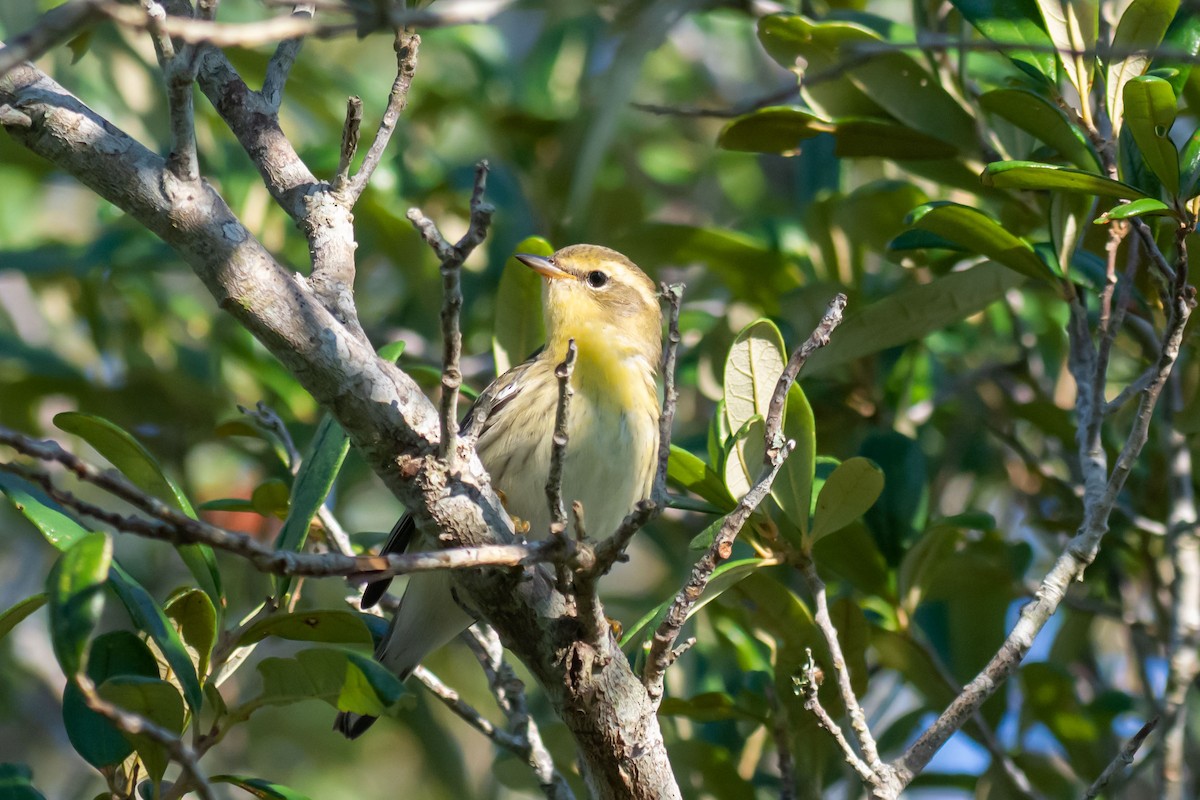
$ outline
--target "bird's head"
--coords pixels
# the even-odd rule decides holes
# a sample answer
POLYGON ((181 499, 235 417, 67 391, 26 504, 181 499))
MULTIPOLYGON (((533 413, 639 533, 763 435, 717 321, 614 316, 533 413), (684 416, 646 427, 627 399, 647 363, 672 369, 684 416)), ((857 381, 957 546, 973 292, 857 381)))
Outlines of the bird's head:
POLYGON ((516 258, 543 276, 543 298, 548 348, 557 355, 565 351, 567 340, 575 339, 582 357, 598 357, 604 352, 619 359, 643 358, 652 371, 657 365, 661 351, 661 314, 655 283, 625 256, 611 249, 595 245, 581 244, 562 248, 549 257, 520 254, 516 258))

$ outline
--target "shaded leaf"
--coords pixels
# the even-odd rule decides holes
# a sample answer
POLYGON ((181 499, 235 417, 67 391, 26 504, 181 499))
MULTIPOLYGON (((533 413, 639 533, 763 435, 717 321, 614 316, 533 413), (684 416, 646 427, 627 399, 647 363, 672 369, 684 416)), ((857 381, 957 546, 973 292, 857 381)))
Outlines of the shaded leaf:
MULTIPOLYGON (((183 732, 185 716, 183 699, 173 685, 158 678, 122 675, 110 678, 97 687, 98 694, 105 699, 128 711, 139 715, 176 734, 183 732)), ((145 735, 125 734, 133 745, 152 780, 156 783, 162 779, 170 760, 169 754, 163 745, 145 735)))
POLYGON ((8 473, 0 473, 0 487, 16 510, 28 519, 42 534, 50 544, 60 551, 64 551, 89 534, 89 531, 79 524, 38 488, 8 473))
POLYGON ((1123 89, 1128 81, 1145 74, 1151 60, 1151 53, 1162 41, 1180 5, 1179 0, 1133 0, 1122 14, 1112 41, 1112 50, 1118 54, 1111 59, 1107 69, 1106 86, 1106 97, 1114 134, 1118 134, 1123 123, 1124 109, 1123 89))
MULTIPOLYGON (((1075 88, 1083 105, 1088 105, 1091 91, 1099 21, 1099 4, 1094 0, 1038 0, 1038 6, 1041 11, 1046 28, 1055 47, 1059 51, 1060 59, 1067 77, 1075 88)), ((1090 117, 1084 112, 1085 119, 1090 117)))
POLYGON ((84 665, 87 640, 99 619, 104 603, 102 589, 107 580, 112 559, 112 541, 106 534, 94 533, 83 537, 60 556, 47 578, 47 591, 50 613, 51 640, 55 654, 65 673, 70 677, 81 671, 84 665))
POLYGON ((372 644, 372 637, 361 616, 351 611, 333 610, 314 610, 283 614, 276 614, 265 617, 247 628, 238 639, 238 646, 250 645, 268 637, 275 637, 289 640, 352 644, 372 644))
POLYGON ((783 432, 786 439, 795 440, 796 447, 783 464, 772 486, 771 493, 783 512, 797 527, 803 536, 808 534, 816 455, 816 441, 815 420, 812 408, 798 383, 794 383, 789 390, 786 401, 783 432))
POLYGON ((20 601, 0 614, 0 639, 4 638, 16 625, 43 606, 48 600, 47 594, 43 592, 31 596, 20 601))
POLYGON ((1147 164, 1162 183, 1167 192, 1173 196, 1180 192, 1180 171, 1179 154, 1169 135, 1176 116, 1177 104, 1175 94, 1168 82, 1156 77, 1144 76, 1128 81, 1124 88, 1125 121, 1147 164))
POLYGON ((962 16, 991 41, 1002 46, 999 51, 1020 66, 1029 74, 1040 76, 1048 84, 1057 84, 1057 70, 1056 59, 1052 51, 1053 44, 1048 32, 1039 24, 1040 16, 1035 0, 950 0, 962 16))
MULTIPOLYGON (((82 693, 74 683, 68 683, 63 695, 62 714, 67 736, 75 750, 90 764, 97 768, 121 763, 134 751, 133 746, 115 725, 103 716, 87 707, 82 693)), ((87 669, 88 677, 98 686, 114 676, 139 676, 152 679, 159 678, 158 662, 140 637, 128 631, 114 631, 97 637, 90 648, 87 669)))
POLYGON ((1101 164, 1085 133, 1071 121, 1060 108, 1041 95, 1025 89, 998 89, 981 94, 979 101, 983 108, 999 116, 1053 148, 1064 158, 1083 170, 1098 170, 1101 164))
POLYGON ((208 595, 197 589, 187 589, 177 593, 169 599, 164 608, 166 614, 174 623, 196 666, 196 671, 202 682, 208 671, 209 661, 217 639, 217 614, 208 595))
MULTIPOLYGON (((523 361, 545 342, 544 320, 540 312, 541 304, 542 281, 539 275, 512 256, 505 262, 496 293, 492 344, 496 373, 501 374, 523 361)), ((520 241, 514 253, 548 256, 554 252, 552 245, 542 237, 532 236, 520 241)))
POLYGON ((45 796, 32 786, 32 772, 25 764, 7 763, 0 763, 0 800, 45 800, 45 796))
POLYGON ((261 779, 229 775, 217 775, 209 779, 214 783, 227 783, 239 787, 254 796, 266 800, 311 800, 308 796, 288 787, 261 779))
POLYGON ((263 692, 258 702, 274 705, 284 705, 310 699, 321 699, 340 711, 377 716, 394 703, 406 692, 400 680, 383 666, 369 657, 348 650, 325 648, 303 650, 294 658, 266 658, 257 666, 263 680, 263 692))

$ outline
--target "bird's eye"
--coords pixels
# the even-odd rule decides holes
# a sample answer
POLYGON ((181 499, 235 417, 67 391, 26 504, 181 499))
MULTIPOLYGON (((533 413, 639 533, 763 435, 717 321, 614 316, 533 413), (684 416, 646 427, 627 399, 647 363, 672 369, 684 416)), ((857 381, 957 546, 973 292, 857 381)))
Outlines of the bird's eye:
POLYGON ((587 283, 593 288, 600 288, 606 285, 609 279, 608 274, 597 270, 589 272, 586 276, 587 283))

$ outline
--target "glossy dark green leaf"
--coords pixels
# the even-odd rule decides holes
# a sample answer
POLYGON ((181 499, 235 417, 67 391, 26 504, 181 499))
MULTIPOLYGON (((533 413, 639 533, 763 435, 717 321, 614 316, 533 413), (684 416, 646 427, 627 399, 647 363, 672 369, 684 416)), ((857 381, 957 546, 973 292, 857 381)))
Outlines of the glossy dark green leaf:
POLYGON ((111 585, 137 627, 151 637, 182 687, 184 695, 193 711, 198 713, 202 702, 202 692, 195 666, 179 635, 165 613, 148 591, 114 561, 111 566, 111 585))
POLYGON ((700 458, 672 443, 668 461, 668 479, 677 486, 692 492, 703 498, 718 508, 727 511, 732 510, 736 504, 725 485, 724 481, 700 458))
MULTIPOLYGON (((75 684, 69 683, 64 691, 62 709, 63 720, 67 735, 72 745, 85 761, 96 767, 103 767, 122 762, 134 751, 133 744, 105 717, 87 707, 82 693, 75 684)), ((114 631, 97 637, 90 648, 87 669, 88 677, 98 686, 114 676, 138 676, 156 680, 159 675, 157 661, 141 638, 129 631, 114 631)))
POLYGON ((1037 255, 1029 243, 1011 233, 1001 224, 980 210, 955 203, 937 202, 923 205, 912 212, 909 221, 910 225, 956 242, 994 260, 1027 277, 1043 280, 1052 280, 1057 276, 1037 255))
MULTIPOLYGON (((184 729, 185 716, 183 700, 176 688, 169 683, 158 678, 134 676, 114 676, 96 687, 98 694, 106 700, 124 709, 147 719, 164 729, 179 735, 184 729)), ((144 735, 126 734, 136 750, 152 781, 159 782, 165 772, 170 760, 168 752, 162 744, 144 735)))
POLYGON ((873 461, 884 473, 884 488, 876 503, 866 512, 864 519, 890 566, 897 565, 915 537, 916 531, 924 527, 928 498, 928 492, 925 457, 918 443, 914 440, 895 431, 877 431, 867 436, 860 448, 860 455, 873 461))
POLYGON ((950 0, 962 16, 992 42, 1002 46, 1000 50, 1005 56, 1027 69, 1030 74, 1040 75, 1047 84, 1057 83, 1057 65, 1052 40, 1042 25, 1035 0, 950 0))
POLYGON ((887 158, 899 161, 923 161, 952 158, 958 152, 953 146, 922 131, 881 119, 864 117, 844 117, 837 120, 835 135, 835 155, 845 158, 863 158, 870 157, 887 158))
POLYGON ((8 473, 0 473, 0 487, 14 507, 19 512, 35 526, 52 546, 61 551, 67 550, 74 544, 88 535, 89 531, 78 523, 38 488, 8 473))
POLYGON ((1196 128, 1189 138, 1180 154, 1180 170, 1183 183, 1181 187, 1181 199, 1188 200, 1195 196, 1200 190, 1200 128, 1196 128))
POLYGON ((796 442, 796 447, 785 461, 772 486, 771 494, 782 510, 804 536, 808 534, 816 453, 816 425, 813 410, 799 384, 795 383, 790 387, 787 397, 784 420, 784 437, 796 442))
MULTIPOLYGON (((544 318, 540 312, 541 304, 542 280, 538 274, 513 257, 506 260, 496 292, 496 313, 493 327, 492 346, 497 374, 502 374, 512 367, 522 362, 545 342, 544 318)), ((520 241, 514 253, 547 256, 555 252, 553 247, 544 237, 532 236, 520 241)))
POLYGON ((805 366, 805 376, 821 374, 862 357, 915 340, 974 314, 1003 297, 1005 292, 1022 284, 1026 279, 1006 267, 989 262, 936 279, 926 284, 905 287, 858 311, 852 311, 831 339, 830 344, 815 353, 805 366))
POLYGON ((1147 164, 1170 195, 1178 195, 1180 187, 1180 165, 1179 154, 1169 135, 1177 113, 1177 101, 1173 90, 1168 82, 1159 78, 1145 76, 1129 80, 1124 87, 1124 120, 1147 164))
MULTIPOLYGON (((138 488, 194 518, 196 514, 185 495, 166 474, 148 450, 128 432, 108 420, 98 416, 79 412, 64 412, 55 416, 54 424, 62 430, 79 436, 111 463, 138 488)), ((224 603, 219 573, 213 553, 207 545, 187 544, 175 548, 198 583, 211 596, 215 607, 223 608, 224 603)))
POLYGON ((1071 121, 1059 107, 1040 94, 1023 89, 998 89, 982 94, 978 100, 981 106, 1034 136, 1057 151, 1061 156, 1081 169, 1093 171, 1100 169, 1100 162, 1085 133, 1071 121))
POLYGON ((1127 82, 1144 74, 1150 64, 1152 51, 1160 44, 1179 8, 1179 0, 1133 0, 1122 14, 1112 41, 1112 49, 1117 55, 1111 58, 1107 69, 1106 92, 1109 114, 1115 133, 1119 133, 1124 117, 1124 88, 1127 82))
MULTIPOLYGON (((287 552, 297 552, 304 546, 312 521, 331 490, 349 449, 349 438, 331 415, 327 414, 322 417, 292 486, 288 516, 275 541, 275 549, 287 552)), ((275 579, 279 595, 286 601, 294 584, 294 579, 288 575, 275 579)))
POLYGON ((25 764, 7 763, 0 763, 0 800, 45 800, 44 796, 32 785, 32 772, 25 764))
POLYGON ((1118 205, 1097 217, 1093 224, 1105 224, 1112 221, 1142 216, 1173 216, 1174 212, 1172 208, 1162 201, 1149 198, 1144 198, 1131 202, 1118 205))
POLYGON ((914 229, 908 229, 895 237, 887 244, 887 249, 891 251, 902 251, 928 249, 940 249, 961 252, 968 251, 962 245, 927 231, 914 229))
POLYGON ((351 611, 335 610, 314 610, 283 614, 276 614, 265 617, 247 628, 238 639, 238 646, 250 645, 268 637, 275 637, 288 640, 346 644, 372 644, 371 635, 361 616, 351 611))
POLYGON ((47 603, 48 596, 44 593, 39 593, 22 600, 0 614, 0 641, 4 638, 16 625, 47 603))
POLYGON ((1038 162, 1010 161, 990 163, 981 177, 983 185, 998 188, 1071 191, 1123 199, 1143 197, 1148 195, 1131 185, 1110 179, 1095 173, 1038 162))
POLYGON ((238 787, 252 795, 263 800, 311 800, 308 796, 283 785, 256 778, 250 778, 232 775, 217 775, 209 779, 214 783, 227 783, 238 787))
POLYGON ((804 109, 784 106, 774 106, 760 109, 732 120, 723 129, 718 138, 718 145, 726 150, 794 155, 798 150, 801 141, 835 129, 835 125, 804 109))
POLYGON ((259 702, 271 705, 284 705, 311 699, 319 699, 342 711, 377 716, 400 699, 406 691, 398 678, 377 662, 367 656, 348 650, 325 648, 303 650, 293 658, 268 658, 259 663, 258 668, 263 680, 263 691, 259 702))
POLYGON ((218 632, 217 628, 218 618, 210 598, 203 591, 196 589, 186 589, 173 595, 165 605, 164 610, 175 626, 196 667, 196 672, 202 683, 207 675, 210 658, 217 639, 218 632))
POLYGON ((47 579, 47 593, 49 601, 51 636, 54 652, 64 672, 70 677, 83 669, 88 638, 99 619, 104 603, 103 588, 107 580, 112 559, 112 541, 106 534, 92 533, 82 538, 63 553, 56 562, 47 579))
POLYGON ((884 476, 882 471, 868 459, 855 457, 842 462, 827 479, 817 499, 812 528, 812 538, 814 542, 843 528, 863 515, 878 499, 884 488, 884 476))

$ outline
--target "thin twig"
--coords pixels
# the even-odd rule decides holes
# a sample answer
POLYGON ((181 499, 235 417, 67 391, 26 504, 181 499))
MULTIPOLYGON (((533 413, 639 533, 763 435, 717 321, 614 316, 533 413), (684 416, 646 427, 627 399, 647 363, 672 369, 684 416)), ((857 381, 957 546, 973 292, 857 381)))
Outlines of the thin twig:
POLYGON ((160 726, 144 716, 123 709, 100 696, 92 680, 82 673, 74 678, 89 709, 103 716, 125 733, 149 738, 166 749, 172 759, 181 765, 183 772, 182 780, 186 780, 201 800, 215 800, 213 789, 199 765, 195 752, 169 730, 160 726))
POLYGON ((527 747, 523 741, 508 732, 497 727, 483 716, 479 711, 461 699, 460 695, 422 665, 413 670, 412 675, 456 715, 485 736, 498 746, 523 757, 527 755, 527 747))
POLYGON ((394 131, 400 115, 407 106, 408 98, 416 68, 421 39, 419 35, 397 29, 393 47, 396 54, 397 72, 390 91, 387 104, 375 136, 356 174, 345 183, 340 193, 346 197, 349 205, 353 206, 363 192, 380 162, 394 131))
POLYGON ((574 795, 565 779, 554 765, 552 756, 546 748, 540 734, 540 730, 528 710, 523 683, 517 677, 512 668, 503 657, 503 648, 495 631, 489 626, 477 623, 460 637, 473 652, 484 671, 498 706, 508 720, 508 732, 524 745, 525 749, 521 754, 532 769, 547 800, 574 800, 574 795))
POLYGON ((837 632, 829 612, 825 586, 818 574, 811 557, 805 556, 800 560, 799 568, 814 600, 814 621, 823 636, 829 649, 836 682, 859 747, 873 775, 872 783, 887 782, 891 770, 880 758, 877 745, 867 723, 866 716, 852 687, 850 674, 837 632))
MULTIPOLYGON (((262 87, 260 93, 272 110, 278 111, 281 106, 284 88, 304 40, 303 36, 295 36, 280 41, 268 64, 262 87)), ((315 6, 307 3, 298 3, 294 7, 290 16, 295 19, 311 20, 315 13, 315 6)))
POLYGON ((550 534, 561 535, 567 531, 567 514, 562 492, 562 486, 566 452, 569 441, 568 424, 569 406, 574 393, 571 380, 578 350, 575 341, 570 339, 564 359, 556 368, 554 372, 558 385, 555 422, 553 432, 549 475, 545 488, 550 514, 550 534))
POLYGON ((769 492, 772 484, 786 458, 795 447, 795 442, 782 440, 782 404, 777 410, 774 398, 784 397, 811 353, 828 343, 830 334, 840 324, 846 303, 845 295, 838 294, 830 303, 823 318, 803 344, 796 350, 776 385, 766 423, 765 440, 767 448, 762 472, 734 509, 726 517, 708 549, 695 564, 685 585, 677 594, 668 612, 651 639, 643 680, 650 698, 657 703, 662 697, 665 672, 672 662, 672 650, 685 622, 706 588, 717 565, 731 556, 733 544, 745 523, 769 492))
POLYGON ((360 141, 360 132, 363 113, 363 102, 359 96, 350 96, 347 101, 347 110, 344 123, 339 158, 339 163, 331 185, 335 193, 341 192, 349 178, 350 169, 360 141))
POLYGON ((818 691, 822 682, 822 673, 816 665, 810 648, 806 648, 806 662, 801 668, 800 675, 792 678, 796 688, 796 693, 804 697, 804 708, 814 715, 819 725, 833 737, 841 752, 845 761, 855 770, 864 783, 875 785, 877 779, 870 766, 858 756, 841 729, 819 702, 818 691))
POLYGON ((439 455, 453 470, 458 458, 458 434, 457 403, 462 381, 460 362, 461 354, 461 330, 459 324, 459 315, 463 302, 460 279, 460 268, 468 256, 484 240, 495 208, 483 200, 488 172, 488 163, 485 159, 477 164, 473 194, 470 203, 470 216, 468 229, 456 244, 450 245, 433 221, 429 219, 417 208, 411 208, 406 215, 417 231, 438 256, 443 283, 443 304, 441 316, 443 340, 443 364, 441 386, 439 455))
POLYGON ((66 451, 53 442, 39 442, 0 427, 0 442, 36 459, 60 463, 79 478, 132 505, 151 517, 126 516, 85 501, 58 487, 44 470, 17 463, 0 461, 0 471, 16 475, 41 487, 56 502, 120 530, 176 544, 201 543, 243 557, 262 572, 309 577, 347 577, 358 580, 375 580, 392 575, 416 572, 485 567, 513 567, 564 560, 564 549, 560 541, 552 540, 514 544, 494 544, 444 549, 430 552, 365 556, 348 556, 335 553, 315 554, 276 550, 247 535, 227 530, 190 517, 138 489, 117 473, 101 470, 66 451))
POLYGON ((596 563, 594 569, 598 577, 606 574, 617 561, 621 560, 632 537, 651 520, 658 516, 667 505, 667 467, 669 459, 672 428, 678 400, 675 378, 678 348, 681 341, 679 318, 685 285, 681 283, 669 284, 662 283, 660 295, 668 304, 668 334, 663 356, 664 403, 659 419, 658 446, 655 478, 650 500, 640 501, 622 521, 617 530, 607 539, 597 545, 595 549, 596 563))
POLYGON ((168 15, 162 4, 156 0, 143 0, 142 4, 149 21, 148 31, 151 35, 166 87, 171 135, 171 151, 167 159, 167 169, 174 177, 186 183, 194 183, 199 180, 198 154, 195 132, 193 89, 196 75, 197 57, 195 46, 183 43, 177 48, 166 30, 168 15))
POLYGON ((1147 737, 1153 732, 1159 722, 1159 717, 1154 717, 1146 723, 1126 744, 1115 759, 1111 762, 1089 787, 1084 795, 1084 800, 1094 800, 1100 796, 1106 786, 1119 772, 1132 764, 1135 756, 1147 737))

